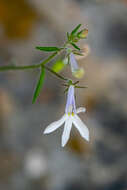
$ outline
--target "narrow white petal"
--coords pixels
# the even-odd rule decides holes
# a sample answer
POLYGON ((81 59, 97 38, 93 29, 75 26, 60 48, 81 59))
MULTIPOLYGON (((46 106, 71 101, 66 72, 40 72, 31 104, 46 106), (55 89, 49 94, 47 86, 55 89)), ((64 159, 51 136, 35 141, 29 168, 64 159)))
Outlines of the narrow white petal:
POLYGON ((82 107, 81 107, 77 109, 76 112, 77 114, 81 112, 85 112, 86 110, 86 108, 82 107))
POLYGON ((88 142, 89 140, 89 131, 85 124, 84 124, 80 118, 76 115, 74 115, 73 118, 73 122, 75 126, 79 131, 82 137, 86 139, 88 142))
POLYGON ((64 147, 68 141, 69 139, 72 126, 72 116, 69 116, 67 120, 65 122, 64 130, 62 136, 62 147, 64 147))
POLYGON ((44 130, 44 134, 46 134, 50 133, 54 131, 58 128, 64 123, 68 116, 65 114, 64 114, 61 119, 52 123, 44 130))

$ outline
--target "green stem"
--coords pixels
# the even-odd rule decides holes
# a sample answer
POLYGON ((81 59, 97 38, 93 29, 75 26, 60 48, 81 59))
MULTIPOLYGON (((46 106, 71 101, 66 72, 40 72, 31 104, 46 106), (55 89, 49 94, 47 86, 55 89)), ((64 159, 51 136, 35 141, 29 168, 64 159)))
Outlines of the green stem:
POLYGON ((66 81, 69 79, 63 77, 63 76, 57 73, 48 67, 44 65, 40 65, 50 72, 59 78, 66 81))
POLYGON ((38 63, 39 66, 44 65, 52 59, 58 54, 58 51, 54 53, 45 60, 39 64, 38 63))
POLYGON ((34 65, 22 66, 8 65, 10 66, 2 66, 0 67, 0 71, 16 70, 20 70, 31 69, 38 68, 42 65, 46 64, 48 62, 57 55, 58 52, 56 52, 54 53, 42 62, 39 64, 34 65))
POLYGON ((40 67, 40 65, 34 65, 24 66, 20 66, 10 65, 8 66, 2 66, 0 67, 0 71, 4 71, 13 70, 21 70, 32 69, 40 67))
POLYGON ((56 56, 58 52, 56 52, 54 53, 45 60, 39 64, 35 65, 21 66, 16 66, 12 65, 6 66, 2 66, 0 67, 0 71, 16 70, 21 70, 32 69, 36 68, 43 67, 50 72, 59 78, 63 80, 69 80, 67 79, 55 72, 48 67, 44 65, 56 56))

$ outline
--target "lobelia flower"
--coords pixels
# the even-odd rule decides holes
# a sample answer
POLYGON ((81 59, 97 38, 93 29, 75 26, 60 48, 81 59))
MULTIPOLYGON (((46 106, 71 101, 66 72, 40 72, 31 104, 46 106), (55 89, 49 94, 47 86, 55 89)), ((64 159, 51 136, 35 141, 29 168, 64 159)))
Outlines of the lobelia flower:
POLYGON ((72 74, 77 78, 82 78, 84 74, 84 72, 83 68, 79 68, 79 67, 75 58, 74 54, 71 52, 70 55, 70 62, 72 74))
POLYGON ((74 93, 74 86, 72 85, 70 85, 67 96, 67 102, 66 104, 65 113, 60 120, 56 121, 52 123, 44 130, 44 134, 48 134, 54 131, 60 127, 65 121, 64 130, 62 136, 62 141, 61 143, 63 148, 65 146, 69 139, 72 126, 73 123, 76 128, 77 128, 82 137, 89 141, 89 131, 85 124, 82 121, 78 116, 77 114, 81 112, 85 112, 86 110, 85 108, 81 107, 77 109, 76 109, 74 93))

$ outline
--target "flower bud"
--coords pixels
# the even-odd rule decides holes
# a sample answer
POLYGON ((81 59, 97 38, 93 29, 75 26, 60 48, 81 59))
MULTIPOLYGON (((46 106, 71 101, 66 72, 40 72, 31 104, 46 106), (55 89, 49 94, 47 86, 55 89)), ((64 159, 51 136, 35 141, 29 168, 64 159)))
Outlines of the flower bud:
POLYGON ((87 37, 88 33, 88 29, 84 29, 77 34, 78 36, 78 38, 83 39, 87 37))

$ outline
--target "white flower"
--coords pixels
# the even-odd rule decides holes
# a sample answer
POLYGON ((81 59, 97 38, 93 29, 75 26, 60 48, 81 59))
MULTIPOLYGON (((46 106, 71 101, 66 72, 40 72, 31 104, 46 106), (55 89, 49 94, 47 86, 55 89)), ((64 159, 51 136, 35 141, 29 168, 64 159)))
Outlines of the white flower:
POLYGON ((78 116, 77 114, 81 112, 85 112, 86 110, 86 109, 81 107, 77 109, 76 108, 75 104, 74 91, 74 87, 72 84, 69 88, 68 92, 66 108, 65 109, 65 113, 60 120, 56 121, 52 123, 44 130, 44 134, 48 134, 56 130, 57 129, 65 122, 64 129, 62 136, 62 147, 64 147, 68 141, 69 139, 72 126, 73 123, 76 128, 77 128, 83 138, 85 138, 88 142, 89 140, 89 131, 85 124, 82 121, 78 116))

